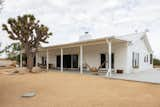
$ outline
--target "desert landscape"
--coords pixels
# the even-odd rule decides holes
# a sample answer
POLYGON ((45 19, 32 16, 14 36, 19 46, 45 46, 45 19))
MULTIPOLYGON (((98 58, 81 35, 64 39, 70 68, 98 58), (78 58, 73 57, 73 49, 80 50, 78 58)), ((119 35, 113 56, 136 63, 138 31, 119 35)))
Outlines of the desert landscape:
POLYGON ((0 0, 0 63, 0 107, 160 107, 160 35, 160 0, 0 0))
POLYGON ((112 107, 116 107, 120 106, 125 107, 138 107, 136 106, 145 107, 160 107, 160 85, 156 84, 152 84, 136 82, 127 81, 110 79, 91 75, 84 75, 72 73, 64 72, 63 73, 59 72, 49 72, 33 73, 15 74, 3 73, 9 71, 9 69, 1 69, 0 80, 0 107, 36 107, 34 106, 41 107, 98 107, 105 107, 107 106, 112 107), (27 92, 34 92, 37 94, 32 97, 26 98, 20 97, 27 92))

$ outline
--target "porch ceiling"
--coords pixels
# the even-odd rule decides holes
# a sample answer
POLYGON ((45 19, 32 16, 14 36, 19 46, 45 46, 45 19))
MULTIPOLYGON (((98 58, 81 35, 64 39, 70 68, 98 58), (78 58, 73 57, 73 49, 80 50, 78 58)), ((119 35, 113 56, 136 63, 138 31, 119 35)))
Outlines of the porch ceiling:
POLYGON ((42 47, 37 50, 42 51, 46 51, 46 49, 50 50, 55 49, 65 48, 78 47, 81 45, 86 46, 94 45, 103 44, 107 44, 107 43, 109 40, 113 43, 111 44, 115 44, 125 42, 129 42, 124 40, 123 40, 113 37, 108 38, 104 37, 106 38, 94 39, 83 41, 81 41, 69 43, 57 45, 46 47, 42 47))

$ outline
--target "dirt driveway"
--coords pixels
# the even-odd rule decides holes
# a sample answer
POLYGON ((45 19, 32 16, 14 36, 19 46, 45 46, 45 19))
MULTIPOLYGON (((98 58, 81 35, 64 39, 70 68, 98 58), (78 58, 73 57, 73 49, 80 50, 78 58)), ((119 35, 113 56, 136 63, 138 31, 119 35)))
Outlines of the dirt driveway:
POLYGON ((15 75, 10 75, 0 74, 0 107, 160 107, 160 85, 158 85, 143 83, 134 82, 119 80, 115 80, 94 76, 85 75, 68 73, 52 72, 46 73, 33 74, 15 75), (29 98, 21 98, 20 96, 24 93, 30 91, 36 91, 36 96, 29 98))

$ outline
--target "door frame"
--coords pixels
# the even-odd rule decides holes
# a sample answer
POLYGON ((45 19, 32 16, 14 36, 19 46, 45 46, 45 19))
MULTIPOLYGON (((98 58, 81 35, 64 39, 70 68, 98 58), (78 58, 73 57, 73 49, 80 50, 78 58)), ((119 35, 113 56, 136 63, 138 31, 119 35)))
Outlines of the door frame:
MULTIPOLYGON (((63 68, 73 68, 78 68, 79 60, 79 55, 77 54, 64 54, 63 57, 63 68), (65 60, 65 56, 66 56, 69 55, 70 57, 70 61, 69 61, 71 65, 70 67, 66 67, 64 66, 65 60), (77 62, 76 67, 75 66, 73 62, 73 56, 76 56, 77 58, 77 62)), ((56 66, 57 68, 61 67, 61 55, 56 55, 56 66), (58 62, 58 60, 59 60, 59 61, 58 62), (58 65, 58 63, 59 63, 59 64, 58 65)), ((67 64, 66 66, 68 66, 67 64)))
MULTIPOLYGON (((107 65, 109 61, 108 57, 106 57, 106 54, 108 56, 108 52, 107 54, 105 53, 100 53, 100 64, 102 64, 102 62, 101 55, 105 55, 105 59, 106 62, 104 67, 101 67, 101 69, 103 69, 107 67, 109 65, 107 65)), ((115 53, 113 51, 111 55, 112 55, 111 62, 112 62, 111 66, 113 70, 115 67, 115 53)))

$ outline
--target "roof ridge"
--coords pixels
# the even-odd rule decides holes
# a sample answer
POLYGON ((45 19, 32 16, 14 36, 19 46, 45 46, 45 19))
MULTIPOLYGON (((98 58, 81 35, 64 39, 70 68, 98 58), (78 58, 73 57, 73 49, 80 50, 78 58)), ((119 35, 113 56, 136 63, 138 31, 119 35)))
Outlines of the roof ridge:
POLYGON ((138 32, 130 33, 118 36, 118 37, 129 36, 139 34, 145 33, 143 34, 147 33, 143 31, 144 32, 138 32))

